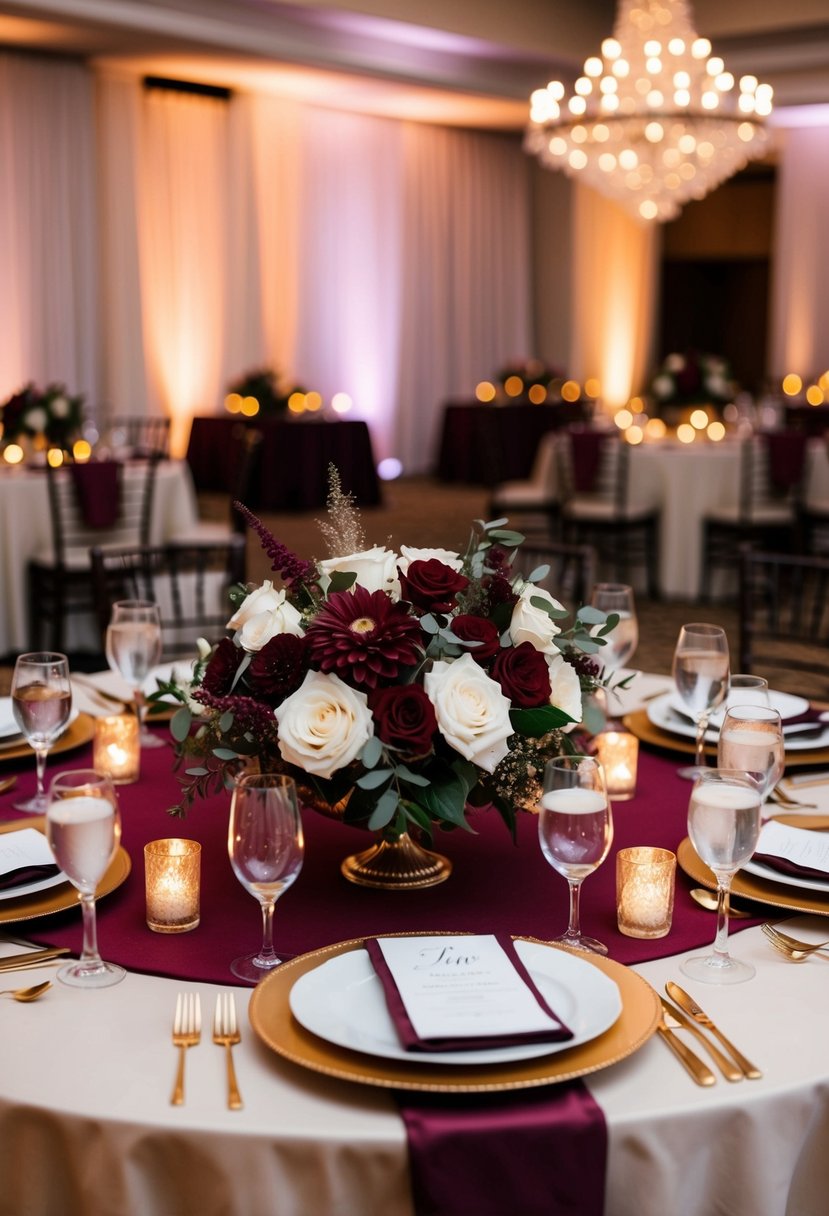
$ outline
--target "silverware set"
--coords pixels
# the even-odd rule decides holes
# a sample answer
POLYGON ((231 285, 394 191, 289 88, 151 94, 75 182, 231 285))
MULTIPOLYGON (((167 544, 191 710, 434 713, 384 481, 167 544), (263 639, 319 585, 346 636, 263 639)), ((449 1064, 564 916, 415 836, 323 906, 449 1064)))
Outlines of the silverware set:
POLYGON ((791 961, 800 962, 805 961, 813 955, 829 947, 829 941, 811 943, 800 940, 782 932, 769 923, 764 923, 761 927, 764 934, 771 945, 791 961))
POLYGON ((705 1050, 723 1076, 730 1082, 738 1082, 744 1079, 760 1079, 763 1073, 744 1056, 723 1033, 690 995, 672 981, 668 981, 665 988, 672 1001, 660 996, 662 1014, 657 1030, 663 1040, 678 1058, 697 1084, 707 1087, 716 1083, 716 1074, 679 1036, 678 1031, 688 1030, 705 1050), (709 1035, 716 1039, 724 1051, 712 1041, 709 1035))
MULTIPOLYGON (((179 1049, 179 1058, 171 1104, 182 1105, 185 1099, 184 1078, 186 1054, 188 1049, 200 1044, 202 1025, 201 1002, 199 993, 179 993, 177 997, 172 1036, 173 1045, 179 1049)), ((217 996, 213 1027, 213 1042, 226 1049, 227 1071, 228 1107, 233 1110, 241 1109, 243 1105, 236 1078, 231 1048, 241 1041, 241 1034, 238 1026, 234 995, 229 992, 220 992, 217 996)))
POLYGON ((48 965, 53 965, 55 960, 71 952, 68 947, 50 947, 48 948, 34 948, 21 953, 0 957, 0 973, 33 969, 48 965))

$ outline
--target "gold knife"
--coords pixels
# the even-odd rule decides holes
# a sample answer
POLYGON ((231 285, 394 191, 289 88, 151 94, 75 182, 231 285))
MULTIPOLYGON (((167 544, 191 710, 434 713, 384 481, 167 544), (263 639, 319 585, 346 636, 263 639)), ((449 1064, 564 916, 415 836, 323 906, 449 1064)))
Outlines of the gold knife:
POLYGON ((745 1077, 752 1079, 760 1079, 764 1074, 754 1065, 732 1044, 694 1000, 691 996, 672 981, 668 981, 665 988, 674 1001, 691 1017, 716 1037, 733 1058, 742 1071, 745 1077))
POLYGON ((697 1084, 704 1086, 710 1086, 716 1084, 716 1077, 709 1067, 682 1042, 668 1025, 663 1012, 657 1027, 657 1031, 672 1051, 690 1074, 697 1084))
POLYGON ((0 957, 0 971, 13 970, 26 967, 52 959, 70 952, 68 947, 51 947, 44 949, 36 950, 0 957))
POLYGON ((694 1022, 681 1011, 669 1003, 664 998, 660 997, 664 1009, 679 1022, 682 1027, 691 1031, 712 1058, 724 1077, 731 1082, 741 1081, 744 1077, 742 1070, 735 1065, 732 1060, 725 1057, 714 1044, 710 1042, 694 1022))

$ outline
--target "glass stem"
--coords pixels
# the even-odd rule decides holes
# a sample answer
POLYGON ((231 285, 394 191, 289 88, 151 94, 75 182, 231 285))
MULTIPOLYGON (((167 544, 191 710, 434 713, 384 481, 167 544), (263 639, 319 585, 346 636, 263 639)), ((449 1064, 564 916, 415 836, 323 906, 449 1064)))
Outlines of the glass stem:
POLYGON ((713 949, 718 959, 724 960, 728 958, 729 898, 731 875, 723 877, 718 876, 717 903, 717 915, 716 934, 713 949))
POLYGON ((704 748, 705 736, 709 719, 709 711, 704 711, 698 719, 697 724, 696 751, 696 756, 695 763, 697 768, 705 768, 706 764, 704 748))
POLYGON ((81 962, 101 962, 98 950, 95 903, 95 894, 81 893, 81 901, 83 921, 83 940, 81 962))
POLYGON ((581 880, 568 879, 570 902, 569 921, 567 933, 567 937, 580 937, 581 933, 580 928, 580 898, 581 880))
POLYGON ((270 900, 262 903, 263 934, 262 944, 257 961, 266 965, 270 965, 277 960, 273 945, 273 925, 275 905, 275 900, 270 900))
POLYGON ((36 794, 37 798, 41 798, 45 796, 45 771, 48 752, 48 748, 35 747, 36 763, 36 794))

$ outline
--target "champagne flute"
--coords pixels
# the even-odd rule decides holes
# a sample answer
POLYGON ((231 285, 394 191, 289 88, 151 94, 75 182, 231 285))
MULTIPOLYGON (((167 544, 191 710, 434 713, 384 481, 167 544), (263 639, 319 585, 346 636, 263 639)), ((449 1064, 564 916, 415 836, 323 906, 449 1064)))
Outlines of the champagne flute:
POLYGON ((145 726, 146 705, 141 694, 141 688, 150 671, 160 662, 162 648, 160 608, 156 602, 144 600, 126 600, 113 603, 110 621, 106 633, 106 654, 110 668, 120 673, 133 689, 140 726, 140 745, 145 748, 164 747, 164 741, 151 734, 145 726))
POLYGON ((695 779, 705 768, 704 740, 710 712, 721 703, 727 692, 729 680, 729 649, 725 631, 719 626, 703 623, 683 625, 680 631, 673 658, 673 677, 680 697, 696 721, 696 747, 695 766, 678 769, 680 777, 695 779))
POLYGON ((72 697, 68 660, 64 654, 50 652, 31 652, 19 656, 16 662, 11 687, 13 713, 16 720, 36 756, 36 794, 31 798, 14 804, 16 809, 35 814, 45 814, 49 803, 44 784, 46 761, 49 749, 67 725, 71 713, 72 697))
POLYGON ((739 983, 752 978, 756 969, 750 964, 732 958, 727 950, 729 893, 734 874, 754 854, 761 826, 761 792, 759 786, 746 772, 727 769, 706 769, 701 773, 692 790, 688 814, 688 829, 692 845, 701 859, 714 873, 717 880, 717 928, 712 953, 693 956, 681 964, 680 968, 685 975, 702 982, 717 984, 739 983))
POLYGON ((582 933, 580 926, 580 892, 582 881, 606 859, 613 837, 612 815, 602 767, 593 757, 576 755, 555 757, 545 764, 543 791, 539 813, 539 835, 542 851, 549 864, 566 878, 569 886, 570 908, 568 928, 564 934, 553 940, 590 952, 607 955, 607 946, 582 933))
POLYGON ((282 962, 273 949, 273 920, 276 901, 295 881, 302 867, 304 852, 304 840, 295 782, 292 778, 276 774, 245 774, 236 781, 232 797, 228 836, 228 849, 231 865, 238 880, 261 904, 263 920, 263 940, 259 952, 235 959, 231 965, 232 973, 245 981, 256 983, 282 962))
POLYGON ((759 786, 763 803, 782 776, 785 765, 785 742, 780 714, 770 707, 750 704, 739 704, 728 707, 720 731, 718 742, 718 768, 740 770, 749 774, 759 786))
POLYGON ((58 978, 66 984, 83 988, 103 988, 119 983, 126 973, 122 967, 103 961, 98 950, 95 901, 96 888, 106 871, 120 842, 121 826, 117 797, 111 779, 92 770, 78 770, 57 774, 51 783, 46 820, 46 835, 58 865, 79 892, 83 916, 83 946, 79 960, 68 963, 58 971, 58 978))

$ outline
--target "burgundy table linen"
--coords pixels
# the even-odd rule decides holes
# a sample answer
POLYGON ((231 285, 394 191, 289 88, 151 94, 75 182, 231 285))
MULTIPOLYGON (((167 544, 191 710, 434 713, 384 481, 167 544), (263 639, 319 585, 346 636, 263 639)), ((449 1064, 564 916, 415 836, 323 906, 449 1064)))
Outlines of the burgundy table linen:
POLYGON ((113 527, 118 519, 120 504, 120 489, 121 463, 113 460, 102 460, 85 463, 73 463, 68 466, 83 520, 89 528, 104 529, 113 527))
POLYGON ((769 465, 769 474, 772 485, 777 492, 785 493, 799 484, 803 476, 808 436, 796 431, 767 432, 763 437, 767 446, 769 465))
POLYGON ((438 477, 441 482, 475 484, 491 487, 503 481, 529 478, 540 441, 550 430, 558 430, 583 420, 585 415, 584 402, 562 402, 539 405, 517 402, 501 406, 469 402, 450 402, 444 406, 436 463, 438 477))
POLYGON ((600 465, 602 447, 609 437, 603 432, 573 429, 570 433, 574 490, 578 493, 590 493, 594 488, 600 465))

